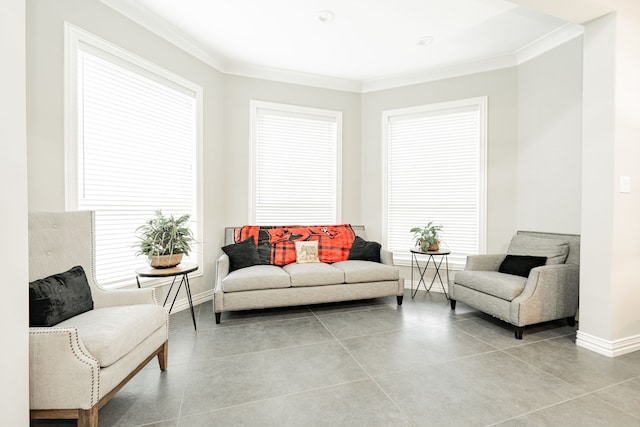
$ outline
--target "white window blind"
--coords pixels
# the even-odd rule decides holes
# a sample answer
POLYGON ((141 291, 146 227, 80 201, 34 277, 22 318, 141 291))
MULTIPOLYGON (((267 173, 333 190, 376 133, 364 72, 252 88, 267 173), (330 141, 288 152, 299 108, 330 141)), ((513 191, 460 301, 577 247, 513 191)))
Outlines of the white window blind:
MULTIPOLYGON (((76 52, 76 100, 75 104, 76 140, 71 149, 75 149, 76 164, 71 166, 76 185, 74 202, 78 210, 95 210, 96 274, 98 282, 105 287, 116 286, 135 281, 135 269, 147 263, 144 256, 136 256, 137 247, 136 228, 152 217, 158 208, 164 213, 176 215, 191 214, 191 227, 197 238, 198 230, 197 173, 197 95, 194 91, 128 63, 100 51, 91 46, 78 43, 76 52)), ((190 259, 195 260, 196 247, 190 259)))
POLYGON ((321 110, 294 106, 252 101, 252 123, 254 154, 253 211, 255 223, 262 225, 285 224, 330 224, 339 222, 340 152, 341 112, 321 110))
POLYGON ((409 249, 415 245, 410 228, 426 225, 430 221, 443 226, 440 236, 442 249, 450 249, 449 262, 455 266, 463 266, 467 255, 480 253, 484 246, 485 166, 485 98, 481 98, 385 112, 383 120, 385 128, 387 165, 386 210, 386 244, 400 263, 409 263, 409 249))

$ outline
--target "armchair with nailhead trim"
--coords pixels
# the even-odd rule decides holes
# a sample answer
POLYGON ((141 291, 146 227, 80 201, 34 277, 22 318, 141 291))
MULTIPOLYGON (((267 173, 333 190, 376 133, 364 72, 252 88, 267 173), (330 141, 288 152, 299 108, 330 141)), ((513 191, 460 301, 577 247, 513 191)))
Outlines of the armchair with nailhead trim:
POLYGON ((57 213, 29 213, 29 278, 31 282, 64 272, 75 266, 84 268, 94 308, 49 327, 30 327, 30 411, 32 419, 76 419, 79 426, 98 427, 98 412, 140 369, 157 356, 161 372, 167 369, 168 358, 168 312, 157 303, 154 289, 136 289, 104 290, 94 279, 94 214, 88 211, 57 213))

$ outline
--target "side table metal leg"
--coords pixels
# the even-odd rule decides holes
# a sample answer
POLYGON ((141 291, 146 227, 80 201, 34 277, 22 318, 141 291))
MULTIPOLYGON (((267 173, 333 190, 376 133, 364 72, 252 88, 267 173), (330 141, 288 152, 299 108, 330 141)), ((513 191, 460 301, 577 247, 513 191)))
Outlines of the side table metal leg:
POLYGON ((188 300, 190 307, 192 318, 194 326, 194 330, 197 330, 196 321, 195 317, 193 304, 192 297, 190 289, 190 285, 189 281, 188 276, 186 273, 183 278, 185 282, 185 289, 187 294, 188 300))
POLYGON ((417 256, 413 253, 412 252, 411 263, 411 280, 410 284, 411 288, 411 295, 413 299, 415 295, 413 292, 413 288, 414 270, 413 264, 414 262, 414 258, 417 256))
MULTIPOLYGON (((181 279, 175 294, 171 305, 169 311, 170 314, 174 305, 178 295, 183 283, 184 279, 185 278, 181 279)), ((169 292, 167 295, 167 299, 169 296, 169 292)), ((165 301, 166 303, 166 300, 165 301)))
MULTIPOLYGON (((163 307, 165 306, 167 302, 173 287, 176 279, 176 277, 174 276, 171 284, 164 301, 163 303, 163 307)), ((171 311, 172 310, 168 311, 171 312, 171 311)), ((178 290, 179 292, 179 289, 178 290)), ((172 305, 173 307, 173 304, 172 305)))

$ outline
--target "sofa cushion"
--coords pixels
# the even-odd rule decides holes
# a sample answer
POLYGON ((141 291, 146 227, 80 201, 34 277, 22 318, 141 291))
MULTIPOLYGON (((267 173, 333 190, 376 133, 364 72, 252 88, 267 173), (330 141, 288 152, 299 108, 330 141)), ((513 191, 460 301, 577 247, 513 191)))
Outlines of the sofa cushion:
POLYGON ((494 271, 460 271, 455 273, 455 284, 466 287, 507 301, 511 301, 523 292, 527 278, 515 275, 502 273, 494 271))
POLYGON ((539 256, 506 255, 506 257, 500 265, 498 271, 502 273, 518 275, 524 277, 528 277, 532 268, 542 266, 546 264, 547 258, 539 256))
POLYGON ((380 256, 381 244, 377 242, 373 241, 367 241, 356 235, 349 254, 348 260, 362 260, 367 261, 380 262, 380 256))
POLYGON ((223 292, 232 292, 252 290, 263 289, 286 288, 291 286, 290 277, 281 267, 270 265, 257 265, 236 270, 228 274, 222 281, 223 292))
POLYGON ((42 326, 49 327, 80 314, 93 309, 94 305, 90 288, 84 270, 81 266, 75 266, 68 271, 43 278, 29 283, 29 300, 30 326, 42 326))
POLYGON ((336 268, 329 264, 323 263, 292 263, 281 268, 288 273, 291 279, 291 287, 297 287, 340 284, 344 283, 344 274, 342 270, 336 268))
POLYGON ((394 281, 399 279, 399 271, 396 267, 371 261, 353 260, 346 261, 343 261, 332 264, 335 268, 341 269, 344 273, 346 283, 381 282, 382 281, 394 281))
POLYGON ((86 312, 60 323, 56 326, 63 327, 72 326, 77 328, 80 338, 90 354, 98 360, 101 367, 107 367, 114 363, 130 352, 139 344, 159 328, 163 327, 167 321, 167 312, 163 307, 152 304, 140 304, 135 305, 107 307, 93 310, 86 312))
POLYGON ((546 265, 555 264, 563 264, 568 256, 569 250, 569 242, 563 240, 542 238, 523 235, 514 235, 510 243, 507 254, 512 255, 519 255, 542 256, 547 258, 546 265))
POLYGON ((260 259, 254 237, 250 235, 250 237, 238 243, 227 245, 221 248, 229 256, 229 271, 231 272, 243 268, 260 264, 260 259))

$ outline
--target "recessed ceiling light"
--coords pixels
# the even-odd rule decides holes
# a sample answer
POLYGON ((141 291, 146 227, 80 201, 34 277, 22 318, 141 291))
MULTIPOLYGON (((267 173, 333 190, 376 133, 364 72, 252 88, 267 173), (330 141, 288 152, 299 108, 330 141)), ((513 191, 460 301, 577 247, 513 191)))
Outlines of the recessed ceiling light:
POLYGON ((420 37, 417 41, 417 44, 420 46, 427 46, 434 42, 434 38, 431 36, 422 36, 424 37, 420 37))
POLYGON ((328 23, 332 22, 335 18, 335 13, 329 10, 321 10, 323 11, 318 12, 318 20, 323 23, 328 23))

